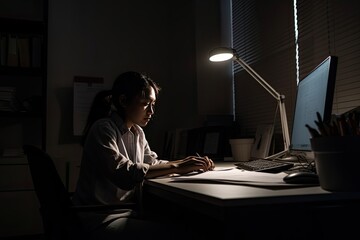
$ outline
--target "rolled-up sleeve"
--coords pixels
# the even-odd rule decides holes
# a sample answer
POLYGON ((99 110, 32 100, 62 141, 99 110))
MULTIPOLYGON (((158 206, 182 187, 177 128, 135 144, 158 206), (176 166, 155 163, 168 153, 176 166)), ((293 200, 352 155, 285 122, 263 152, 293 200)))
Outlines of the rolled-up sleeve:
POLYGON ((130 160, 125 158, 125 159, 120 161, 118 166, 115 170, 113 175, 114 177, 113 179, 116 184, 116 185, 125 190, 129 190, 133 188, 138 183, 143 181, 146 174, 149 168, 149 164, 143 163, 134 163, 130 160))

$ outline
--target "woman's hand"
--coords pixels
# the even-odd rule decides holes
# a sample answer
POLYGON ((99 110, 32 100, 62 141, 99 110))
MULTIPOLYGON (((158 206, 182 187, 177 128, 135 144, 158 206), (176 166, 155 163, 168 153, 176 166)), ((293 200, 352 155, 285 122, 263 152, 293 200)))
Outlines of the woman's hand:
POLYGON ((165 164, 161 164, 151 165, 148 170, 145 177, 148 179, 175 173, 178 174, 184 174, 192 172, 205 172, 211 170, 213 170, 215 166, 212 160, 206 156, 202 157, 194 156, 189 156, 184 159, 177 160, 173 161, 169 161, 169 162, 165 164))
POLYGON ((194 156, 189 156, 184 159, 173 161, 172 160, 172 164, 175 164, 176 168, 175 172, 179 174, 185 174, 187 173, 196 171, 201 172, 205 172, 211 170, 213 170, 215 166, 213 161, 209 158, 206 156, 202 157, 194 156))

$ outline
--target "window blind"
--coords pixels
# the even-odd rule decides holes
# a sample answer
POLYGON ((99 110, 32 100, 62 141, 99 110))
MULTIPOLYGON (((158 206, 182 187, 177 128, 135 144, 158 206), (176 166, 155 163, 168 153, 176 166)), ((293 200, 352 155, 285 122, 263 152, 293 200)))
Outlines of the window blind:
MULTIPOLYGON (((339 114, 351 109, 360 105, 360 44, 360 10, 357 6, 357 0, 297 0, 298 43, 299 49, 299 79, 303 79, 310 71, 329 55, 338 56, 337 78, 336 82, 333 106, 333 114, 339 114)), ((238 51, 240 57, 244 60, 278 92, 285 95, 285 99, 290 135, 296 94, 296 74, 294 18, 293 1, 283 0, 264 1, 260 0, 232 0, 233 47, 238 51)), ((276 101, 236 63, 234 63, 235 116, 243 134, 248 135, 254 135, 257 126, 264 123, 272 123, 276 106, 276 101)), ((279 114, 277 114, 275 125, 275 132, 280 133, 281 129, 279 119, 279 114)))
MULTIPOLYGON (((233 46, 237 51, 240 57, 247 63, 279 93, 285 95, 285 103, 289 125, 292 122, 293 108, 296 92, 295 41, 294 30, 293 4, 292 1, 284 0, 274 0, 270 1, 260 0, 232 0, 233 32, 233 46)), ((257 126, 261 124, 275 123, 275 132, 281 133, 281 128, 279 112, 276 112, 277 105, 277 101, 264 89, 245 71, 241 68, 238 64, 234 63, 235 114, 236 120, 240 127, 240 131, 245 135, 249 135, 254 136, 257 126)))
POLYGON ((297 0, 299 36, 299 60, 300 80, 306 75, 318 64, 329 55, 333 55, 338 56, 338 64, 333 107, 333 114, 339 114, 360 105, 360 23, 360 9, 356 0, 314 0, 310 1, 304 0, 297 0))

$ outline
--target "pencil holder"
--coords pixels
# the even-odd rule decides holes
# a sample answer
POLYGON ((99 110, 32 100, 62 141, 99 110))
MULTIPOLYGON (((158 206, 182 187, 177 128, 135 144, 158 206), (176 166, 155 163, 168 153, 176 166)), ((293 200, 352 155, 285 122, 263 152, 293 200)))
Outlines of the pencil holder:
POLYGON ((360 191, 360 136, 327 136, 322 137, 310 138, 312 150, 314 153, 316 170, 319 177, 320 185, 324 190, 333 191, 360 191))

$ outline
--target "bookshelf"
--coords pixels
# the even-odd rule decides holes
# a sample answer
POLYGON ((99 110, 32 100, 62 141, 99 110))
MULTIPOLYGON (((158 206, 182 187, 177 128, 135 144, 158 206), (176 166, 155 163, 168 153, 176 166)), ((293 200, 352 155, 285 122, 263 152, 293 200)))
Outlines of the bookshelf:
POLYGON ((0 10, 0 210, 1 214, 0 219, 0 238, 24 235, 33 235, 42 234, 42 224, 39 212, 39 205, 33 187, 27 160, 22 151, 22 145, 31 144, 46 150, 46 116, 47 58, 48 0, 2 0, 0 10))

